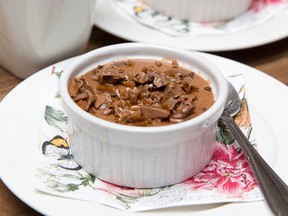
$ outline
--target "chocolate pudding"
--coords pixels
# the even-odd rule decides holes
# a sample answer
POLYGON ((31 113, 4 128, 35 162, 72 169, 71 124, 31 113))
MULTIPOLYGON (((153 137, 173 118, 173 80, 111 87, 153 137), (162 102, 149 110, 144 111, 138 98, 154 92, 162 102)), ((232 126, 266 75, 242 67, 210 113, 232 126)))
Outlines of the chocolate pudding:
POLYGON ((129 59, 121 61, 117 61, 98 66, 94 69, 80 76, 73 79, 69 87, 69 93, 74 102, 84 110, 97 117, 112 122, 126 125, 141 126, 161 126, 173 124, 185 121, 193 118, 201 114, 211 107, 214 102, 213 94, 209 83, 196 73, 179 65, 177 60, 169 60, 165 59, 161 60, 141 59, 129 59))

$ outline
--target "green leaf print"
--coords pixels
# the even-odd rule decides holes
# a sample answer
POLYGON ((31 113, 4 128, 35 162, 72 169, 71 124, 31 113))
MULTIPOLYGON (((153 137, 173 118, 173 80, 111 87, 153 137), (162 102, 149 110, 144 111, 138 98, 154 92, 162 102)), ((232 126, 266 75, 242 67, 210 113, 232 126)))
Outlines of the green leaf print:
POLYGON ((58 72, 53 73, 58 77, 59 80, 63 71, 60 71, 58 72))
POLYGON ((49 125, 58 129, 62 132, 64 131, 63 128, 66 124, 67 126, 67 117, 63 111, 59 110, 56 109, 50 106, 46 106, 45 111, 45 119, 46 121, 49 125))
POLYGON ((59 99, 60 99, 60 93, 61 92, 57 91, 54 97, 54 98, 59 99))
POLYGON ((231 132, 223 123, 219 122, 218 128, 217 126, 216 136, 216 140, 222 143, 227 145, 228 144, 233 144, 235 142, 235 138, 231 132))
POLYGON ((74 191, 79 190, 79 186, 75 184, 67 184, 67 187, 69 191, 74 191))
POLYGON ((89 182, 94 183, 96 179, 95 176, 91 175, 92 174, 87 174, 85 177, 85 179, 89 182))

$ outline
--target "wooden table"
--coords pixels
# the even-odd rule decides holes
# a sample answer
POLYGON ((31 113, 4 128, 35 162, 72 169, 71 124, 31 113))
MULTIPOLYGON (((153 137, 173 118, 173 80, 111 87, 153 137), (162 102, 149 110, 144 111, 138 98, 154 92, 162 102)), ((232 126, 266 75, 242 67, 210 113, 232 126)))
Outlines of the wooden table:
MULTIPOLYGON (((258 47, 234 51, 213 53, 248 65, 268 74, 287 85, 288 85, 288 38, 276 42, 258 47)), ((17 215, 28 216, 41 215, 35 211, 20 200, 5 186, 0 179, 0 215, 4 216, 17 215)), ((109 34, 95 27, 92 32, 90 40, 86 50, 88 51, 107 45, 125 42, 127 41, 109 34)), ((0 66, 0 101, 15 87, 22 81, 18 78, 9 73, 9 72, 0 66)))

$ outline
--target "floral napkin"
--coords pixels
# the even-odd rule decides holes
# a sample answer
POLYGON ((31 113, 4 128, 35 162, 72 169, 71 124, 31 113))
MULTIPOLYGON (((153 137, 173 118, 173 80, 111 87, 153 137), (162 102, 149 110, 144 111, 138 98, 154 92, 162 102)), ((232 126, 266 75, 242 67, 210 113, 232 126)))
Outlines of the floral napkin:
POLYGON ((148 27, 153 28, 171 36, 204 35, 208 35, 223 34, 235 32, 247 29, 255 26, 264 23, 279 13, 279 12, 288 7, 288 0, 253 0, 252 4, 247 12, 233 19, 225 21, 219 22, 194 22, 186 20, 181 20, 171 17, 166 16, 153 9, 148 6, 141 0, 110 0, 112 4, 114 4, 137 21, 142 24, 148 27))
MULTIPOLYGON (((43 116, 43 121, 41 147, 39 150, 39 158, 35 176, 35 188, 48 194, 53 195, 99 203, 119 209, 131 211, 139 211, 176 206, 191 205, 226 202, 241 202, 262 200, 263 198, 251 171, 246 158, 228 129, 219 123, 215 152, 211 161, 199 174, 181 183, 159 188, 152 188, 142 189, 122 187, 103 181, 88 173, 79 166, 73 157, 73 152, 70 151, 67 128, 67 117, 62 108, 61 102, 58 89, 59 79, 62 72, 62 68, 51 67, 51 89, 43 116)), ((244 77, 241 74, 228 77, 231 82, 239 93, 242 103, 241 109, 235 118, 236 121, 252 144, 256 147, 256 143, 249 115, 244 85, 244 77)))

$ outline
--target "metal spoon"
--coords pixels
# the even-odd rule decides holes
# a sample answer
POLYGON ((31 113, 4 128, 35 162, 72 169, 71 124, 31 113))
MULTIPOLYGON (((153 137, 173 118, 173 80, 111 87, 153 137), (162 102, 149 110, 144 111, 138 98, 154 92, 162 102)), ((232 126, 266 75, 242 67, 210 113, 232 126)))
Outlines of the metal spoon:
POLYGON ((281 216, 288 216, 288 187, 264 160, 254 148, 240 129, 232 117, 239 111, 241 104, 238 94, 232 85, 230 83, 230 90, 228 99, 226 103, 224 111, 221 116, 220 119, 230 130, 234 136, 247 158, 251 168, 260 188, 265 199, 273 214, 281 216))

